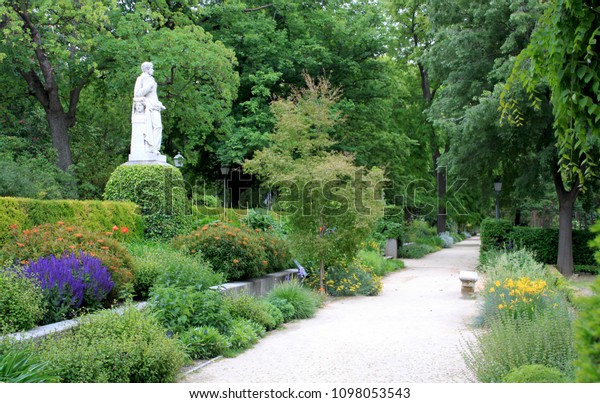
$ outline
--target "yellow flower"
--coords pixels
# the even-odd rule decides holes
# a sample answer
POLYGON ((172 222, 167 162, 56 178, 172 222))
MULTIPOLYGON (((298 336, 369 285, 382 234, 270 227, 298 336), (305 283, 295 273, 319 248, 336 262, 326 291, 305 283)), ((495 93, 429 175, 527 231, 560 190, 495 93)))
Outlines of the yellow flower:
POLYGON ((492 286, 489 290, 489 293, 493 293, 495 290, 494 286, 493 288, 492 286))
POLYGON ((503 304, 499 304, 498 306, 498 310, 499 308, 500 310, 504 308, 504 305, 503 304))
POLYGON ((501 285, 500 281, 496 281, 495 283, 496 287, 499 287, 501 285))

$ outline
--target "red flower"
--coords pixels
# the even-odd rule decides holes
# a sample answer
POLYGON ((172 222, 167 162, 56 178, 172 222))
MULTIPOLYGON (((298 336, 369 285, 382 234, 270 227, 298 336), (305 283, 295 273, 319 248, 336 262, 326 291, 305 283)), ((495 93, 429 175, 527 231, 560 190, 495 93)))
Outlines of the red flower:
POLYGON ((113 231, 118 231, 119 229, 120 228, 116 225, 115 224, 112 228, 113 231))
POLYGON ((121 230, 122 233, 125 234, 129 232, 128 228, 126 227, 122 227, 121 230))

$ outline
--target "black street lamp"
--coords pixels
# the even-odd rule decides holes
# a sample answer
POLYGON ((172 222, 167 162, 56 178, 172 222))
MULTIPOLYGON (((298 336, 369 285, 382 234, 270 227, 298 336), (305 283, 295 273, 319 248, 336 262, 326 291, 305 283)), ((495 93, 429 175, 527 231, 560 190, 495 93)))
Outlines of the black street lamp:
POLYGON ((222 174, 224 178, 223 199, 223 204, 224 210, 227 206, 226 196, 227 182, 227 178, 229 174, 231 168, 228 166, 222 166, 220 169, 222 174))
POLYGON ((494 184, 494 189, 496 196, 496 220, 500 219, 500 215, 499 194, 500 194, 502 187, 502 183, 500 178, 499 177, 495 179, 494 184))

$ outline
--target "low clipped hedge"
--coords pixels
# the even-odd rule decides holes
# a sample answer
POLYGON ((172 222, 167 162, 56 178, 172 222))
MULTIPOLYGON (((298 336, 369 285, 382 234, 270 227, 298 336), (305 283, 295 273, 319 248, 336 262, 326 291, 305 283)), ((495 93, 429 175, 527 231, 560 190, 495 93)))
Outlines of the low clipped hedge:
MULTIPOLYGON (((541 262, 548 264, 556 264, 558 253, 558 248, 559 230, 555 228, 523 227, 513 227, 509 221, 505 220, 485 219, 481 225, 481 251, 484 252, 493 249, 501 249, 511 247, 525 248, 535 253, 537 259, 541 262)), ((590 266, 595 264, 594 253, 594 249, 588 245, 594 238, 593 232, 582 230, 573 230, 573 252, 574 264, 579 265, 586 265, 590 266)))
POLYGON ((91 231, 103 233, 110 230, 115 226, 129 228, 128 237, 134 239, 141 238, 143 234, 143 223, 139 208, 134 203, 126 202, 102 201, 52 200, 41 200, 7 197, 0 197, 0 244, 4 243, 11 235, 11 227, 30 228, 39 225, 61 221, 65 222, 74 223, 91 231))

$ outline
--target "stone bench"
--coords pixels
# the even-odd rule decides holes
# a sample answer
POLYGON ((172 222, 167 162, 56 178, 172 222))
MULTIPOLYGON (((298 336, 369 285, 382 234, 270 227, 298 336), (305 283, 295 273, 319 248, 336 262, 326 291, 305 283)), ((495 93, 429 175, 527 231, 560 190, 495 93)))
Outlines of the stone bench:
POLYGON ((473 271, 460 271, 459 274, 459 278, 462 282, 462 286, 461 290, 467 292, 474 292, 475 283, 477 282, 479 277, 477 272, 473 271))

